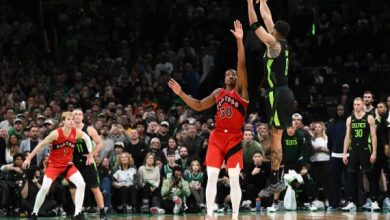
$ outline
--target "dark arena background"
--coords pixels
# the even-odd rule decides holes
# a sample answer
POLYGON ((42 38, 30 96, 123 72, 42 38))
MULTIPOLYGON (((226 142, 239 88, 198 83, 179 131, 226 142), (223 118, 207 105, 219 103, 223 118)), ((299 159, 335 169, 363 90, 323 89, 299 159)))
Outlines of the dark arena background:
MULTIPOLYGON (((104 208, 97 206, 94 192, 86 185, 82 214, 88 219, 152 219, 160 220, 183 219, 191 220, 206 219, 207 171, 204 165, 210 134, 215 127, 216 106, 198 112, 191 108, 167 86, 171 77, 179 83, 183 92, 198 100, 208 97, 215 89, 225 87, 225 70, 237 68, 237 49, 236 40, 232 33, 234 19, 241 21, 244 33, 245 62, 247 73, 249 103, 243 127, 242 149, 244 166, 240 174, 241 197, 239 220, 350 219, 390 219, 389 173, 390 140, 390 2, 383 0, 259 0, 138 0, 0 0, 0 218, 30 218, 48 164, 51 145, 47 144, 32 159, 29 169, 23 169, 23 163, 36 146, 56 128, 65 126, 60 114, 80 109, 83 113, 82 123, 96 130, 102 149, 93 155, 99 180, 95 188, 101 192, 104 208), (279 174, 288 188, 278 196, 274 194, 259 198, 258 193, 270 184, 272 152, 266 106, 268 89, 267 64, 262 60, 267 48, 252 29, 248 17, 248 4, 253 4, 260 25, 266 28, 259 9, 260 2, 267 2, 274 21, 281 19, 289 24, 287 85, 294 92, 295 102, 290 107, 292 124, 284 131, 282 139, 283 155, 282 167, 290 167, 297 172, 289 177, 288 170, 281 169, 279 174), (353 142, 366 135, 355 129, 355 119, 367 126, 371 118, 373 123, 363 146, 344 141, 346 136, 353 142), (351 156, 348 165, 343 164, 344 150, 357 149, 358 170, 350 171, 351 156), (361 97, 364 119, 355 118, 357 97, 361 97), (177 179, 175 167, 179 167, 183 178, 177 179), (362 161, 367 161, 368 171, 362 161)), ((74 210, 69 184, 63 173, 52 184, 38 214, 39 218, 56 219, 72 218, 74 210)), ((218 178, 214 214, 214 219, 231 219, 232 210, 228 169, 222 168, 218 178)))

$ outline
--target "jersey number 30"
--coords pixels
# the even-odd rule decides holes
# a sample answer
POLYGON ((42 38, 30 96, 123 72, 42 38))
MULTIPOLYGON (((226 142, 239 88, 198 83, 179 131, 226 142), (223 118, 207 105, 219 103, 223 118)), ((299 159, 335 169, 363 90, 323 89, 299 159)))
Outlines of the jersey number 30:
POLYGON ((223 118, 228 117, 226 118, 231 118, 233 113, 233 111, 231 107, 226 107, 228 108, 220 108, 220 117, 223 118))

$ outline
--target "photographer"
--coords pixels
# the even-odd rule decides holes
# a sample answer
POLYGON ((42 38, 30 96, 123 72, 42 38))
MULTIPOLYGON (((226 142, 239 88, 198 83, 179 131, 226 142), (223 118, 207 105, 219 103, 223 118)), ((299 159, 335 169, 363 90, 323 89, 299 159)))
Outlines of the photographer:
MULTIPOLYGON (((43 182, 43 177, 39 168, 34 166, 27 170, 26 171, 25 178, 22 185, 20 194, 22 199, 21 201, 20 212, 27 212, 29 216, 33 210, 34 202, 37 194, 41 186, 42 180, 43 182)), ((47 196, 44 202, 38 213, 40 216, 44 216, 48 217, 57 215, 52 210, 57 207, 56 201, 49 196, 47 196)))
POLYGON ((162 203, 162 208, 168 213, 178 214, 181 210, 182 203, 183 199, 188 197, 190 195, 190 191, 188 182, 183 179, 183 170, 178 166, 177 166, 172 169, 173 173, 172 177, 168 178, 163 181, 163 185, 161 190, 161 194, 163 198, 162 203))
POLYGON ((16 153, 13 157, 13 163, 11 164, 4 165, 0 168, 2 172, 5 172, 5 177, 7 184, 8 185, 4 187, 3 197, 3 201, 5 201, 4 206, 5 207, 9 208, 8 215, 14 215, 15 213, 15 209, 19 207, 20 196, 20 187, 22 186, 23 178, 24 173, 22 168, 22 164, 24 160, 24 154, 18 153, 16 153))

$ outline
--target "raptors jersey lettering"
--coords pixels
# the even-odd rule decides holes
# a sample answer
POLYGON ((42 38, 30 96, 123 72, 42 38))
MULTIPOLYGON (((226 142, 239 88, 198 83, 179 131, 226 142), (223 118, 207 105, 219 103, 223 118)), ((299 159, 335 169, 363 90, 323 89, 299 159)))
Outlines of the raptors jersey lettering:
POLYGON ((76 129, 72 128, 68 137, 66 137, 62 128, 58 128, 57 130, 58 134, 58 138, 57 140, 52 142, 52 148, 49 157, 49 163, 53 165, 63 165, 67 166, 72 160, 76 139, 76 129))
POLYGON ((217 129, 225 129, 235 131, 239 131, 242 127, 245 120, 246 110, 247 112, 248 101, 242 99, 235 89, 229 90, 222 89, 216 99, 217 110, 215 122, 217 129))

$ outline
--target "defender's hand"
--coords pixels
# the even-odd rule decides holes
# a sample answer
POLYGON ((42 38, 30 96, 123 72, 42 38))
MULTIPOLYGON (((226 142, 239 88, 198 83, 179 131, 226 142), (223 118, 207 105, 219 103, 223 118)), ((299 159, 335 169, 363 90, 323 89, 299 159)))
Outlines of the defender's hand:
POLYGON ((235 20, 234 23, 234 30, 230 30, 233 35, 234 35, 237 40, 242 40, 243 38, 243 32, 242 25, 239 20, 235 20))

